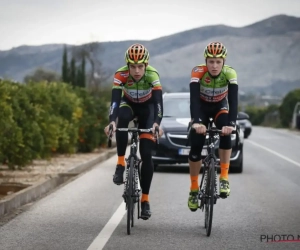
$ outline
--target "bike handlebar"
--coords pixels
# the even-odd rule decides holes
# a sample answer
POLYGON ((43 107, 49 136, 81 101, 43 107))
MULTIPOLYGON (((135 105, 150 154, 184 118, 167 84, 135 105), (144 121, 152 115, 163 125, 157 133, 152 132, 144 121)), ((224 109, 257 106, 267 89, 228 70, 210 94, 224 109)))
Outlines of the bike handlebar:
MULTIPOLYGON (((116 128, 116 130, 126 132, 137 133, 141 132, 142 133, 148 133, 153 132, 153 128, 146 129, 132 128, 116 128)), ((111 140, 113 132, 113 126, 111 123, 109 126, 108 147, 111 147, 111 140)), ((157 125, 155 128, 156 139, 156 143, 159 144, 159 128, 157 125)))
MULTIPOLYGON (((221 135, 222 134, 222 130, 215 128, 217 127, 213 127, 209 129, 206 129, 206 130, 205 134, 202 135, 211 134, 217 134, 221 135)), ((195 130, 195 128, 191 127, 189 129, 189 133, 188 133, 186 146, 188 146, 190 139, 190 135, 192 130, 195 130)), ((236 129, 232 131, 231 134, 239 134, 237 129, 235 128, 236 129)), ((236 138, 236 147, 238 144, 238 135, 236 138)))
MULTIPOLYGON (((218 129, 214 127, 213 128, 207 129, 206 130, 205 134, 207 133, 211 133, 222 134, 222 130, 218 129)), ((235 130, 232 131, 231 134, 236 134, 237 132, 236 128, 235 130)), ((191 127, 190 130, 195 130, 195 128, 191 127)))

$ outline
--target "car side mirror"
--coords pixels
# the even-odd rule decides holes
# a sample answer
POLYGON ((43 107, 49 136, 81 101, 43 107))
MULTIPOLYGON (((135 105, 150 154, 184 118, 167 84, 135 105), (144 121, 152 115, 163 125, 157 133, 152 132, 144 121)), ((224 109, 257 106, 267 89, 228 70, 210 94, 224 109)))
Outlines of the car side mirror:
POLYGON ((237 119, 237 120, 241 120, 248 119, 249 121, 249 117, 250 118, 248 114, 244 112, 238 112, 237 119))

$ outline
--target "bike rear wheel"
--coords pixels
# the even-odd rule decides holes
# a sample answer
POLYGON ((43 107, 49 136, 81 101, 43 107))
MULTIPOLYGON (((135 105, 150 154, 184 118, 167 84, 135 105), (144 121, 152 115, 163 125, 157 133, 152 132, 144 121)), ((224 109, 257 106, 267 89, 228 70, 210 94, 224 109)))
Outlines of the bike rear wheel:
POLYGON ((138 219, 142 217, 140 217, 140 213, 141 207, 140 209, 141 204, 140 200, 141 186, 140 188, 141 176, 141 160, 139 160, 138 163, 137 167, 138 179, 138 185, 137 185, 139 190, 137 200, 137 217, 138 219))
POLYGON ((135 202, 132 203, 131 218, 131 227, 134 227, 134 221, 135 207, 135 202))
POLYGON ((131 227, 133 226, 134 222, 133 223, 134 205, 133 201, 134 187, 134 174, 133 176, 134 170, 134 157, 131 157, 130 160, 129 174, 128 176, 127 185, 126 189, 127 189, 126 193, 127 195, 126 199, 127 203, 127 234, 130 235, 131 231, 131 227))
POLYGON ((207 236, 210 236, 212 227, 213 211, 213 209, 215 197, 214 198, 215 192, 215 162, 213 158, 210 161, 210 165, 209 165, 207 181, 206 187, 206 195, 205 214, 205 220, 206 232, 207 236))
POLYGON ((136 181, 135 177, 136 179, 136 175, 138 171, 138 170, 134 164, 133 179, 132 196, 132 201, 133 199, 132 206, 131 223, 131 227, 134 227, 134 223, 135 217, 134 219, 135 213, 135 209, 137 203, 138 205, 138 199, 136 191, 136 185, 137 185, 136 181))
POLYGON ((207 194, 209 193, 208 182, 208 167, 205 167, 203 174, 206 175, 206 176, 203 181, 206 182, 205 191, 203 188, 204 193, 202 197, 203 200, 200 202, 203 202, 205 218, 204 221, 204 228, 207 228, 207 222, 208 210, 207 208, 208 198, 207 199, 208 195, 207 194))

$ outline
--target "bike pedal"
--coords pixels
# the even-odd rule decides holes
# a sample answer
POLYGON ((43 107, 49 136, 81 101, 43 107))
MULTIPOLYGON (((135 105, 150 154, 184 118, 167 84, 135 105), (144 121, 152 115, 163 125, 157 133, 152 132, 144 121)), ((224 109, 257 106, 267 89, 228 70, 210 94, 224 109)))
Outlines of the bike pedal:
POLYGON ((201 210, 202 210, 203 213, 204 208, 204 204, 202 204, 204 203, 200 204, 201 205, 197 207, 201 210))

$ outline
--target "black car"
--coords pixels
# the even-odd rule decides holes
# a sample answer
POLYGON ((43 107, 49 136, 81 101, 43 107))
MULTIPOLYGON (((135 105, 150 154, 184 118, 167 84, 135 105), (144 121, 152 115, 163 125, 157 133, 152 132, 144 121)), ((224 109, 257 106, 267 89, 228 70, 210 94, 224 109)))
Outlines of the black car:
MULTIPOLYGON (((248 138, 250 135, 252 131, 252 124, 248 117, 248 119, 240 119, 238 122, 240 126, 241 130, 242 129, 244 133, 244 139, 248 138)), ((245 115, 245 116, 249 117, 248 114, 247 114, 243 112, 239 112, 240 115, 245 115)))
MULTIPOLYGON (((164 131, 164 135, 160 138, 158 147, 154 150, 153 159, 155 170, 159 164, 165 164, 188 163, 188 157, 190 146, 186 146, 187 144, 188 125, 190 121, 190 97, 189 93, 165 93, 163 97, 164 107, 164 116, 161 125, 164 131)), ((231 134, 232 146, 232 152, 230 162, 230 171, 241 173, 243 170, 243 149, 244 135, 243 130, 239 130, 239 135, 231 134), (236 136, 239 136, 238 144, 236 144, 236 136)), ((247 118, 247 114, 239 112, 238 119, 243 119, 247 118)), ((202 151, 202 157, 204 158, 207 153, 206 144, 202 151)), ((219 141, 216 142, 215 153, 218 158, 218 149, 219 141)))

